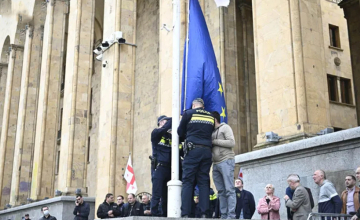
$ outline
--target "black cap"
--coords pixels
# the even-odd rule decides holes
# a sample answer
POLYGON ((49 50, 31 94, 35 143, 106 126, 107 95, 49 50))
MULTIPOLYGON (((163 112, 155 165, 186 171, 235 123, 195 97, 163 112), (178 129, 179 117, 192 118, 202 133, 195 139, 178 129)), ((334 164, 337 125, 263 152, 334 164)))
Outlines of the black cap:
POLYGON ((161 115, 163 116, 159 116, 158 119, 158 126, 160 122, 160 121, 165 120, 167 120, 171 118, 166 116, 167 115, 161 115))

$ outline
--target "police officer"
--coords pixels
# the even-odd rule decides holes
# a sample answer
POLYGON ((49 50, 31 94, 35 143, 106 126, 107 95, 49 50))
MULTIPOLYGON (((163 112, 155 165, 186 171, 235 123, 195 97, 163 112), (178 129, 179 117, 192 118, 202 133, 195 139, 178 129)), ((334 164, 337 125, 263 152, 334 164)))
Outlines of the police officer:
POLYGON ((162 216, 167 217, 167 182, 171 180, 171 128, 172 122, 170 118, 163 115, 158 118, 158 127, 152 131, 151 137, 152 147, 156 153, 157 161, 156 168, 153 174, 152 181, 153 187, 152 187, 151 210, 151 215, 156 216, 162 216), (161 201, 162 209, 162 213, 159 212, 159 207, 160 199, 161 197, 162 203, 161 201))
POLYGON ((209 111, 204 110, 204 102, 201 98, 197 98, 192 103, 192 109, 187 111, 184 113, 177 131, 180 138, 186 138, 184 146, 184 155, 182 180, 183 184, 181 197, 182 201, 181 213, 182 217, 188 217, 191 213, 191 203, 194 187, 195 179, 199 188, 199 206, 202 218, 211 217, 213 216, 209 216, 209 199, 210 179, 209 174, 212 161, 212 154, 211 150, 212 144, 212 133, 214 129, 214 118, 209 111))

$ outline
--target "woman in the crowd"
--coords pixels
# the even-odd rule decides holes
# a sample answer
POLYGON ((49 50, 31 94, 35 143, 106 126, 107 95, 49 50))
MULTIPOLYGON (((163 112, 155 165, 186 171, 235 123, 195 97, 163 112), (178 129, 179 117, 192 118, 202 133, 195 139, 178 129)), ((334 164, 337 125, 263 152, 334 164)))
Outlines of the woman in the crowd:
POLYGON ((265 188, 266 195, 262 198, 259 201, 257 208, 258 213, 261 215, 261 219, 270 220, 279 220, 280 218, 279 210, 280 208, 280 198, 275 196, 274 195, 275 187, 271 184, 267 184, 265 188))

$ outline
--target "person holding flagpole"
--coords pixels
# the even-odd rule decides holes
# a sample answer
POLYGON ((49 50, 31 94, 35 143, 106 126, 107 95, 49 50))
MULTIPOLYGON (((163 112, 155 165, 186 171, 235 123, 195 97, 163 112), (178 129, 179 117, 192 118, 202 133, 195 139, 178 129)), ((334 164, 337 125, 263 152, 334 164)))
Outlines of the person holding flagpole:
POLYGON ((157 163, 152 178, 152 187, 151 210, 151 216, 160 216, 167 217, 167 182, 171 180, 171 130, 172 122, 171 118, 163 115, 158 118, 158 127, 153 130, 151 134, 151 141, 153 150, 155 150, 157 158, 156 157, 157 163), (161 201, 162 209, 162 213, 159 212, 160 199, 163 201, 161 201))
POLYGON ((182 179, 183 185, 181 196, 182 200, 181 213, 181 217, 189 217, 191 210, 191 204, 195 182, 196 181, 199 191, 199 206, 202 218, 210 217, 209 214, 209 199, 210 179, 209 174, 212 161, 212 151, 211 153, 212 141, 211 136, 214 129, 214 118, 209 111, 204 110, 204 101, 200 98, 198 98, 193 101, 192 109, 185 112, 178 128, 178 134, 180 138, 186 138, 183 148, 184 152, 183 171, 182 179))
MULTIPOLYGON (((210 36, 203 13, 198 0, 189 0, 188 7, 188 28, 184 51, 183 75, 182 79, 181 112, 183 116, 178 128, 178 132, 180 139, 187 139, 183 147, 186 152, 183 163, 183 172, 182 176, 183 186, 181 196, 182 200, 181 211, 181 216, 185 217, 189 217, 191 209, 192 192, 194 188, 194 182, 196 181, 199 188, 199 207, 203 217, 209 217, 209 195, 210 181, 209 174, 212 161, 212 133, 215 125, 214 118, 210 112, 216 111, 220 113, 220 121, 227 123, 227 110, 225 100, 225 91, 222 82, 210 36)), ((227 6, 226 3, 219 6, 227 6)))

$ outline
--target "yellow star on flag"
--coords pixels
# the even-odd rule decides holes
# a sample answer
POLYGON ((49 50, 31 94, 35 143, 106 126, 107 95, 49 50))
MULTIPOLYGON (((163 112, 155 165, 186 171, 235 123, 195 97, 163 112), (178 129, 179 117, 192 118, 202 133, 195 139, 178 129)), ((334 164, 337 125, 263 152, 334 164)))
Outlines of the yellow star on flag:
POLYGON ((218 82, 219 86, 219 89, 216 91, 219 91, 221 93, 221 97, 223 92, 222 85, 219 83, 221 82, 218 82))
POLYGON ((224 118, 223 119, 226 117, 225 110, 225 108, 221 107, 222 109, 222 113, 219 115, 224 118))

